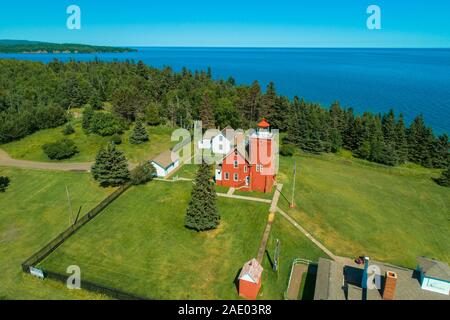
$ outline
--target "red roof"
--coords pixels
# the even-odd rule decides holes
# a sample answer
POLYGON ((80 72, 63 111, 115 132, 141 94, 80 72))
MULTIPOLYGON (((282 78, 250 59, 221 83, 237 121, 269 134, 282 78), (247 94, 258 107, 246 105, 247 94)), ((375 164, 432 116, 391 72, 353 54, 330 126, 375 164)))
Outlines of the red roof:
POLYGON ((266 128, 270 127, 270 125, 266 120, 264 117, 261 122, 258 125, 259 128, 266 128))
POLYGON ((263 268, 258 262, 256 259, 251 259, 253 260, 248 261, 243 267, 239 277, 240 281, 242 279, 251 282, 255 283, 259 283, 263 270, 263 268))

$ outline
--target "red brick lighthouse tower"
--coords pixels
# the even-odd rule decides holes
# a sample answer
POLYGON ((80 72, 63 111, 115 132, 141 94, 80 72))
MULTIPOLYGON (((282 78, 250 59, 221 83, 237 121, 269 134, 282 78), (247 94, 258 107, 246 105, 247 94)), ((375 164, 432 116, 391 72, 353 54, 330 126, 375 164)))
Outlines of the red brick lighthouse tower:
POLYGON ((270 124, 264 119, 258 124, 256 132, 252 134, 249 138, 250 164, 251 162, 250 173, 252 190, 268 193, 271 192, 276 177, 273 136, 270 129, 270 124))

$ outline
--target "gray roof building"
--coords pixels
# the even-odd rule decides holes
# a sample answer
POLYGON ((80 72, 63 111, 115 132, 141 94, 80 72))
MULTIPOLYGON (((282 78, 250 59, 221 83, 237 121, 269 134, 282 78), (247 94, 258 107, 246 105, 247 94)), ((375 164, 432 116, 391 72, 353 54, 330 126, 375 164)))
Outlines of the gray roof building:
POLYGON ((450 267, 446 263, 424 257, 417 258, 418 267, 423 274, 427 277, 443 280, 450 282, 450 267))
MULTIPOLYGON (((421 287, 419 276, 415 270, 410 269, 373 261, 369 264, 378 266, 381 274, 381 285, 379 289, 365 290, 361 287, 361 283, 364 271, 362 266, 351 265, 346 265, 327 259, 319 258, 314 297, 315 300, 383 300, 383 290, 386 279, 385 275, 388 271, 395 273, 397 277, 395 287, 394 300, 450 300, 450 296, 424 290, 421 287)), ((427 265, 433 273, 440 270, 440 264, 437 269, 435 265, 431 266, 431 264, 427 265)))

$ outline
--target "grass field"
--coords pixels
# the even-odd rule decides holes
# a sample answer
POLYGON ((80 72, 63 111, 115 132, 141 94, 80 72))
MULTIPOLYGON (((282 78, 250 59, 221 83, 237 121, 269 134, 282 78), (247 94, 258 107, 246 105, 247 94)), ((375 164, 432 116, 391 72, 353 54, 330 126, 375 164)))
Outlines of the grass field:
MULTIPOLYGON (((146 297, 160 299, 237 299, 237 293, 234 281, 244 262, 256 256, 268 214, 268 205, 218 198, 218 205, 222 220, 219 229, 203 233, 187 230, 184 226, 185 211, 190 197, 191 182, 170 183, 155 181, 148 185, 130 189, 99 216, 82 229, 45 260, 41 264, 45 269, 62 272, 70 264, 75 264, 80 266, 85 279, 114 287, 146 297)), ((264 264, 266 269, 261 297, 267 299, 280 299, 285 289, 292 259, 300 256, 315 259, 324 255, 306 239, 280 218, 274 223, 273 238, 279 238, 283 243, 282 258, 282 267, 278 276, 271 271, 267 258, 264 264)), ((269 253, 273 251, 271 238, 269 253)))
POLYGON ((289 209, 287 202, 282 199, 280 205, 284 209, 330 249, 336 254, 353 257, 365 254, 374 259, 411 267, 416 267, 415 258, 424 255, 450 263, 450 189, 437 186, 430 177, 437 176, 440 172, 409 165, 404 167, 390 168, 352 158, 329 154, 320 156, 312 156, 302 155, 291 158, 281 157, 280 162, 281 171, 278 180, 284 183, 284 191, 289 199, 291 194, 293 165, 295 158, 298 166, 296 199, 297 209, 289 209))
POLYGON ((23 273, 21 269, 21 263, 32 254, 38 250, 68 226, 69 219, 65 186, 69 186, 74 210, 78 209, 82 205, 82 213, 85 213, 110 193, 112 189, 101 189, 93 182, 88 174, 15 169, 0 167, 0 175, 8 175, 11 180, 11 184, 5 193, 0 193, 0 297, 11 299, 99 299, 103 297, 83 291, 69 291, 62 284, 48 280, 43 281, 23 273))
MULTIPOLYGON (((9 153, 11 157, 16 159, 37 161, 50 162, 55 161, 49 159, 43 151, 41 146, 47 143, 56 141, 62 138, 66 137, 73 140, 77 146, 80 152, 71 158, 56 162, 91 162, 95 160, 95 157, 99 149, 112 139, 109 137, 103 137, 93 134, 86 134, 81 127, 81 119, 76 119, 72 122, 76 131, 73 135, 65 136, 61 133, 64 126, 56 128, 43 130, 39 131, 20 140, 6 144, 0 145, 2 149, 9 153)), ((146 127, 151 141, 138 145, 133 145, 128 142, 128 138, 131 133, 131 128, 122 135, 123 143, 117 147, 124 151, 129 161, 136 163, 142 161, 151 159, 158 154, 168 149, 174 145, 171 141, 171 134, 173 129, 169 127, 157 126, 159 127, 146 127)))

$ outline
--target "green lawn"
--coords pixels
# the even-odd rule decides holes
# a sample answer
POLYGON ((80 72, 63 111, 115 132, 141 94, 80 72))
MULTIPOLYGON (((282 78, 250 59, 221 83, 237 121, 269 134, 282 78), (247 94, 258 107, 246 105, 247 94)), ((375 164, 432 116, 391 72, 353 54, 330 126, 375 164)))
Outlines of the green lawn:
POLYGON ((280 206, 284 209, 332 251, 336 254, 353 257, 365 254, 374 259, 415 268, 415 257, 423 255, 450 263, 450 189, 437 186, 430 178, 439 174, 437 170, 430 170, 409 165, 397 168, 390 168, 347 157, 328 154, 320 156, 299 155, 294 158, 280 158, 281 172, 277 178, 284 183, 284 191, 289 199, 291 195, 293 163, 296 158, 298 167, 296 199, 298 209, 289 209, 286 201, 281 198, 280 206))
MULTIPOLYGON (((60 162, 91 162, 95 160, 95 157, 99 149, 112 139, 109 137, 103 137, 93 134, 85 134, 81 127, 81 119, 77 119, 72 122, 76 131, 73 135, 65 136, 61 132, 64 126, 56 128, 43 130, 37 132, 20 140, 6 144, 0 145, 0 147, 16 159, 39 161, 52 162, 42 150, 42 146, 46 143, 53 142, 64 137, 72 139, 77 146, 80 152, 71 158, 60 162)), ((123 143, 118 148, 124 151, 129 161, 136 163, 151 159, 158 154, 172 147, 175 143, 171 142, 171 135, 173 128, 161 126, 155 127, 148 126, 147 130, 151 141, 138 145, 133 145, 128 142, 128 138, 131 133, 131 128, 122 135, 123 143)))
POLYGON ((48 280, 43 281, 23 273, 21 269, 21 263, 32 254, 37 251, 68 226, 69 218, 65 186, 69 186, 74 210, 82 206, 82 215, 109 194, 113 190, 98 188, 88 174, 16 169, 0 167, 0 175, 10 176, 11 184, 5 193, 0 193, 0 264, 1 268, 0 281, 0 297, 11 299, 98 299, 103 297, 83 291, 68 291, 63 284, 48 280))
MULTIPOLYGON (((185 211, 190 197, 191 182, 172 183, 155 181, 146 186, 135 187, 129 190, 99 216, 78 232, 43 262, 41 266, 47 269, 61 272, 70 264, 80 265, 84 278, 145 297, 160 299, 234 299, 238 298, 234 281, 244 262, 256 256, 268 215, 268 205, 243 201, 219 198, 218 205, 222 220, 219 229, 203 233, 187 230, 184 226, 185 211)), ((280 238, 283 243, 282 258, 282 268, 278 276, 271 271, 268 260, 263 263, 266 269, 261 297, 267 299, 281 299, 285 289, 292 259, 298 257, 306 257, 316 259, 323 254, 281 218, 274 223, 273 237, 280 238)))

